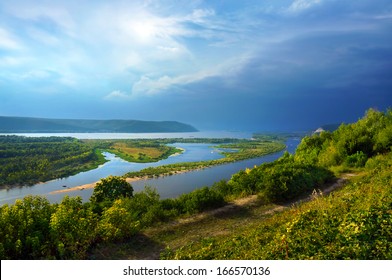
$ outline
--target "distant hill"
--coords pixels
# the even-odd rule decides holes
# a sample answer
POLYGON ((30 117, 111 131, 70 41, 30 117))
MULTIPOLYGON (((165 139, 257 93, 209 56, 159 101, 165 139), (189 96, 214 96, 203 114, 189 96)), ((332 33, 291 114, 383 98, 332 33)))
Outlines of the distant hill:
POLYGON ((10 117, 0 116, 0 133, 64 133, 68 132, 77 133, 75 132, 81 133, 88 132, 92 133, 103 132, 111 133, 115 132, 132 133, 145 133, 168 132, 195 132, 199 130, 190 125, 174 121, 151 121, 129 120, 98 120, 76 119, 51 119, 41 118, 19 117, 10 117))

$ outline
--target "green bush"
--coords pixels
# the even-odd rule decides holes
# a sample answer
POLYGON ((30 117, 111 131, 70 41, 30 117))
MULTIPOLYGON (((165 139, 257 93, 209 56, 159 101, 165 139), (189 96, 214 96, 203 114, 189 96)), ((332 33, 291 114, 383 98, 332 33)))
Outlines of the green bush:
POLYGON ((69 198, 67 195, 58 206, 52 215, 50 221, 50 225, 51 245, 55 247, 55 252, 54 256, 58 259, 78 259, 85 258, 88 249, 93 242, 95 242, 96 236, 96 232, 97 218, 90 208, 83 204, 80 197, 69 198))
POLYGON ((119 199, 114 202, 112 206, 104 211, 100 220, 98 226, 99 237, 104 241, 114 241, 123 240, 131 237, 139 231, 140 227, 140 222, 136 217, 135 213, 128 211, 127 206, 127 199, 119 199))
POLYGON ((48 248, 48 236, 50 236, 50 220, 55 208, 51 205, 47 199, 37 196, 27 196, 22 200, 18 200, 12 205, 3 205, 0 209, 0 259, 39 259, 51 254, 50 248, 48 248))
POLYGON ((358 151, 354 154, 346 157, 345 164, 350 167, 361 167, 365 166, 367 160, 367 156, 362 151, 358 151))
POLYGON ((312 164, 301 162, 287 153, 281 158, 275 162, 263 164, 250 170, 242 171, 233 175, 231 179, 227 184, 231 187, 226 187, 223 183, 218 189, 232 192, 224 195, 234 195, 239 196, 259 193, 265 200, 270 202, 285 201, 289 200, 304 194, 304 193, 313 191, 313 189, 321 188, 325 182, 329 181, 333 178, 333 174, 325 168, 317 166, 312 164))
POLYGON ((188 194, 184 194, 177 198, 177 207, 179 207, 181 213, 192 214, 200 212, 206 210, 219 207, 225 204, 225 201, 222 195, 215 191, 207 187, 195 190, 188 194))

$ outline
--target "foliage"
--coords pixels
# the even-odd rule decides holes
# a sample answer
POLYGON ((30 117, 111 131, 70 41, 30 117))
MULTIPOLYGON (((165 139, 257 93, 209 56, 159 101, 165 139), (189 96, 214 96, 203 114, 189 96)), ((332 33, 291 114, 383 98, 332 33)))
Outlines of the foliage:
POLYGON ((354 154, 346 157, 345 164, 350 167, 361 167, 365 166, 367 160, 367 156, 362 151, 358 151, 354 154))
POLYGON ((21 200, 17 200, 12 206, 5 205, 0 208, 0 259, 26 259, 33 258, 38 259, 51 254, 51 250, 47 245, 50 234, 50 220, 55 208, 44 198, 36 196, 28 196, 21 200))
POLYGON ((315 135, 304 137, 297 149, 295 156, 298 161, 320 164, 325 167, 337 166, 343 164, 350 166, 357 167, 364 166, 367 159, 379 154, 385 153, 391 151, 392 139, 392 110, 389 110, 385 113, 370 109, 366 113, 364 117, 355 123, 351 124, 343 124, 333 133, 327 132, 323 132, 319 135, 315 135))
POLYGON ((87 250, 95 240, 96 236, 95 227, 96 229, 97 220, 96 216, 93 214, 92 209, 83 205, 82 201, 80 197, 72 198, 66 196, 51 215, 50 224, 50 228, 51 244, 54 248, 54 256, 58 259, 80 259, 85 257, 87 250))
POLYGON ((33 184, 38 182, 67 176, 89 169, 93 168, 104 162, 103 156, 95 149, 83 142, 73 138, 57 137, 33 137, 11 136, 0 136, 0 186, 5 186, 10 187, 17 185, 33 184))
POLYGON ((113 201, 120 198, 127 197, 133 197, 133 188, 124 178, 117 176, 111 176, 102 179, 96 183, 93 193, 90 199, 93 203, 100 203, 106 201, 113 201))
POLYGON ((98 231, 101 238, 105 241, 111 241, 122 240, 131 236, 138 232, 139 226, 139 221, 135 220, 135 214, 127 210, 126 203, 126 199, 117 199, 113 204, 113 205, 104 211, 98 226, 98 231))
POLYGON ((177 203, 180 207, 179 206, 180 213, 193 214, 201 212, 210 209, 219 207, 225 204, 224 197, 219 193, 208 187, 205 187, 200 189, 195 190, 188 194, 184 194, 177 198, 177 203))
POLYGON ((283 157, 274 162, 263 164, 250 170, 241 171, 233 175, 228 183, 221 182, 213 187, 225 196, 236 197, 246 196, 254 194, 259 194, 267 202, 287 201, 311 191, 315 188, 321 188, 323 184, 329 181, 333 178, 333 173, 324 168, 314 165, 296 161, 293 156, 286 152, 283 157))
POLYGON ((61 203, 51 205, 46 198, 35 196, 29 196, 21 200, 17 200, 13 206, 4 205, 0 209, 0 259, 49 259, 53 258, 64 259, 84 258, 86 255, 86 251, 95 239, 95 230, 96 218, 90 209, 83 204, 80 198, 73 198, 65 197, 61 203))

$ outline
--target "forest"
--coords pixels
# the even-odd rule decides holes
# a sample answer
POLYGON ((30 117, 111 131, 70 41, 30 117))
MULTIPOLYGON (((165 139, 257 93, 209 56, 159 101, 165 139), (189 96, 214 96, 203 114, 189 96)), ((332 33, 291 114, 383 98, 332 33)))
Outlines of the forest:
MULTIPOLYGON (((89 202, 83 204, 80 198, 65 197, 61 203, 50 204, 45 198, 30 196, 11 205, 5 205, 0 208, 0 259, 82 259, 95 257, 97 247, 101 252, 105 247, 125 248, 129 251, 143 249, 141 237, 165 227, 170 227, 165 237, 152 234, 147 237, 160 245, 160 257, 164 259, 391 259, 392 229, 392 110, 381 112, 370 109, 357 123, 343 124, 334 132, 324 132, 303 138, 295 154, 286 153, 277 161, 241 171, 233 176, 229 181, 220 181, 209 187, 205 187, 172 199, 161 199, 156 191, 147 187, 143 192, 134 193, 132 186, 121 177, 110 177, 102 179, 96 186, 89 202), (213 236, 200 236, 182 246, 173 248, 166 243, 175 232, 173 221, 226 205, 232 201, 250 195, 257 195, 257 205, 264 208, 286 205, 292 205, 280 213, 266 214, 252 222, 250 208, 241 219, 250 222, 234 224, 233 230, 221 235, 213 235, 208 225, 207 231, 213 236), (317 192, 347 172, 354 173, 355 177, 340 189, 325 197, 317 192), (314 194, 310 202, 295 204, 297 199, 314 194)), ((198 227, 192 226, 195 231, 204 229, 202 224, 198 227)), ((222 218, 226 225, 231 221, 227 218, 222 218)), ((212 223, 220 223, 221 219, 217 218, 212 223)))
POLYGON ((79 172, 95 168, 106 161, 100 151, 87 145, 81 141, 74 138, 66 137, 33 137, 11 136, 0 136, 0 187, 13 187, 13 186, 34 184, 43 181, 69 176, 79 172))

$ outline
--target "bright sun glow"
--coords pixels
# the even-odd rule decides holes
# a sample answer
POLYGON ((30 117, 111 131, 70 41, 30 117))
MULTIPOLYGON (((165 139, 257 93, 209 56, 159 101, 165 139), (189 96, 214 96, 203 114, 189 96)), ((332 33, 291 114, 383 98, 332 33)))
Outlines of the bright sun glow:
POLYGON ((132 24, 132 32, 139 40, 143 42, 147 42, 151 40, 153 37, 157 35, 157 29, 156 25, 152 22, 144 21, 140 21, 132 24))

